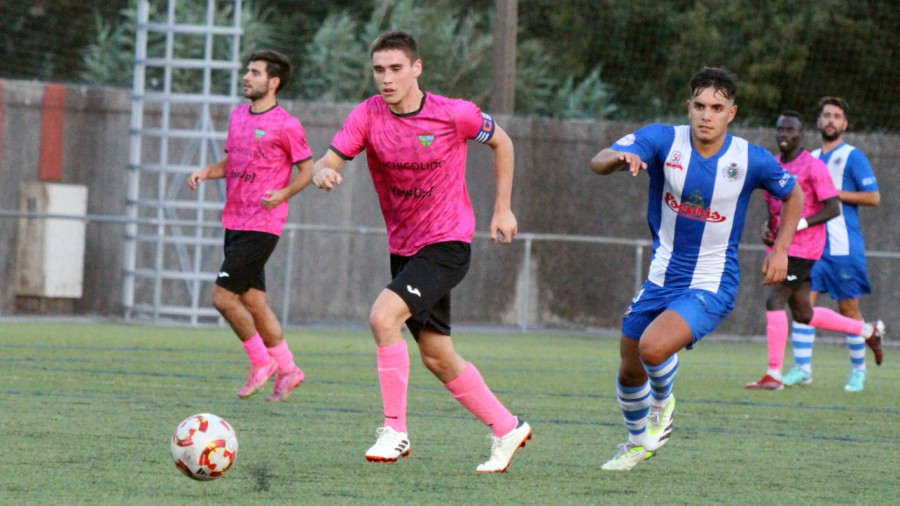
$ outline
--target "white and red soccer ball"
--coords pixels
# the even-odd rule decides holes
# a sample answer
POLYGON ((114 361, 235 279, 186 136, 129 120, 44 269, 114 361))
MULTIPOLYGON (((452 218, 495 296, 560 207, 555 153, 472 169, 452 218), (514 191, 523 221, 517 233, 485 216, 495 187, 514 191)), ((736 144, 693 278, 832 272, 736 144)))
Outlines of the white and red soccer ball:
POLYGON ((234 465, 238 449, 238 443, 235 431, 225 420, 215 414, 201 413, 188 417, 177 426, 171 438, 171 453, 177 468, 190 478, 201 481, 210 481, 220 477, 234 465))

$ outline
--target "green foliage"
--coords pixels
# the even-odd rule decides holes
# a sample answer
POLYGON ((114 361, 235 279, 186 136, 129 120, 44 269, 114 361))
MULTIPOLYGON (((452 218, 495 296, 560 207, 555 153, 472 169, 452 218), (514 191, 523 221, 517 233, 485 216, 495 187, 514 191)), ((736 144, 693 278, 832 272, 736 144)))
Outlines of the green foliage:
POLYGON ((327 328, 286 328, 285 337, 308 378, 285 403, 265 403, 269 390, 243 401, 236 394, 246 378, 248 360, 237 339, 224 327, 206 329, 39 321, 0 323, 3 409, 0 426, 4 439, 0 501, 5 504, 539 504, 895 504, 896 470, 900 467, 897 408, 891 404, 900 361, 870 368, 865 393, 849 394, 841 390, 849 367, 845 347, 817 343, 814 359, 816 380, 812 385, 775 392, 748 392, 742 384, 759 376, 765 367, 765 343, 704 341, 682 356, 675 388, 678 404, 672 440, 654 457, 628 473, 606 473, 598 469, 627 435, 614 393, 619 339, 578 333, 485 334, 456 329, 454 339, 458 352, 474 362, 503 403, 534 426, 534 440, 517 454, 507 474, 484 476, 474 470, 489 454, 488 428, 463 409, 415 357, 417 348, 410 338, 409 424, 412 448, 410 457, 392 465, 368 464, 363 456, 383 418, 370 331, 327 328), (177 471, 169 455, 169 436, 181 419, 199 412, 216 412, 234 425, 241 447, 234 467, 220 480, 204 483, 191 481, 177 471))
MULTIPOLYGON (((335 13, 326 18, 305 50, 307 63, 299 93, 306 99, 330 102, 356 102, 376 93, 369 68, 368 46, 380 33, 390 30, 405 30, 417 38, 424 71, 419 84, 426 90, 445 95, 465 98, 485 107, 490 96, 492 72, 493 21, 476 11, 460 9, 457 3, 446 1, 434 2, 426 5, 410 0, 379 3, 366 23, 360 23, 347 12, 335 13)), ((607 117, 614 109, 607 88, 600 78, 600 68, 596 67, 581 81, 566 72, 557 57, 536 40, 524 40, 519 43, 517 59, 516 113, 554 117, 607 117)))
MULTIPOLYGON (((137 9, 137 0, 131 0, 127 8, 121 10, 118 19, 106 20, 98 15, 96 19, 96 38, 83 49, 84 70, 81 78, 88 82, 118 86, 131 86, 133 80, 137 9)), ((273 7, 247 1, 242 3, 241 21, 244 32, 241 38, 240 62, 245 62, 250 53, 261 48, 276 48, 284 44, 283 39, 270 21, 277 15, 273 7)), ((172 52, 172 58, 204 59, 207 49, 207 35, 175 34, 172 52)), ((201 93, 203 84, 203 70, 191 69, 174 69, 171 76, 171 91, 201 93)), ((207 23, 207 3, 181 0, 175 5, 176 18, 179 23, 203 25, 207 23)), ((213 38, 210 56, 212 60, 230 61, 233 48, 229 37, 219 36, 213 38)), ((228 94, 231 86, 230 72, 225 71, 213 71, 209 79, 212 93, 228 94)), ((148 39, 147 54, 149 58, 162 58, 166 56, 166 40, 164 35, 154 33, 148 39)), ((226 2, 216 4, 213 24, 226 27, 233 18, 234 4, 226 2)), ((148 68, 146 88, 160 91, 165 89, 167 76, 160 68, 148 68)), ((149 2, 149 22, 154 23, 164 23, 168 21, 168 13, 164 2, 149 2)))
POLYGON ((440 94, 463 97, 478 102, 486 101, 490 88, 490 49, 492 41, 489 24, 484 17, 476 13, 455 14, 450 2, 437 2, 424 6, 412 0, 400 0, 396 2, 382 2, 375 8, 367 22, 358 22, 347 12, 335 13, 326 18, 306 48, 305 54, 309 64, 303 78, 301 96, 309 100, 320 100, 330 102, 356 102, 376 93, 370 67, 369 45, 381 33, 391 30, 405 30, 417 38, 424 71, 419 83, 427 90, 440 94))
POLYGON ((688 78, 702 66, 725 66, 737 74, 740 82, 738 95, 739 123, 770 126, 781 110, 789 108, 800 111, 811 122, 820 96, 841 95, 851 101, 853 129, 900 130, 900 97, 894 84, 900 80, 896 36, 900 31, 900 3, 890 0, 796 2, 787 0, 757 0, 746 2, 723 0, 689 0, 620 2, 615 0, 571 0, 563 4, 550 0, 520 2, 520 28, 555 48, 576 75, 586 75, 593 66, 602 65, 612 100, 618 107, 614 119, 642 121, 675 117, 684 122, 688 78))
MULTIPOLYGON (((768 126, 783 108, 797 109, 811 121, 817 99, 824 95, 842 95, 850 101, 852 130, 900 130, 900 93, 894 83, 900 81, 896 36, 900 31, 900 1, 884 0, 798 2, 791 0, 671 0, 664 2, 645 0, 518 0, 519 23, 516 108, 518 114, 644 121, 655 119, 685 121, 686 80, 702 65, 724 65, 740 78, 738 123, 768 126)), ((245 14, 244 50, 269 46, 290 55, 304 81, 291 84, 282 94, 311 100, 354 101, 374 92, 366 59, 367 46, 381 30, 398 27, 413 32, 422 42, 425 73, 421 84, 432 91, 467 98, 484 106, 491 89, 493 0, 439 0, 418 3, 407 0, 333 0, 328 2, 260 0, 245 14)), ((126 26, 132 18, 117 13, 136 0, 44 0, 33 2, 0 1, 0 77, 131 86, 133 27, 126 26)), ((180 88, 202 82, 194 73, 179 71, 173 83, 180 88)), ((180 0, 178 7, 202 15, 207 2, 180 0)), ((188 55, 202 51, 202 43, 178 41, 188 55)), ((215 75, 214 86, 227 88, 229 79, 215 75)), ((150 75, 150 85, 163 83, 163 75, 150 75)), ((166 0, 152 0, 151 6, 165 5, 166 0)), ((227 9, 229 2, 218 2, 218 9, 227 9)))

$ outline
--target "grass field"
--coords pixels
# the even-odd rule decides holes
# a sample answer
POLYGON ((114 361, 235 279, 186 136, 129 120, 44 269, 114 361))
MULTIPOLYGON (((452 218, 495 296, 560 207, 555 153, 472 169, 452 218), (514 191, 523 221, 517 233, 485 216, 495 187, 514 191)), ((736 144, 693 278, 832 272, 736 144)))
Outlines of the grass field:
POLYGON ((243 402, 235 394, 246 378, 247 357, 229 330, 165 328, 89 323, 0 322, 0 439, 0 504, 519 504, 897 504, 900 485, 898 381, 900 358, 889 349, 884 365, 876 368, 870 354, 869 378, 864 393, 848 394, 842 389, 849 367, 845 348, 819 344, 814 352, 815 382, 808 387, 772 392, 747 392, 742 385, 765 372, 765 345, 758 342, 729 342, 712 339, 683 354, 675 391, 678 400, 673 437, 657 456, 625 474, 598 470, 626 437, 614 393, 618 340, 574 333, 456 333, 457 350, 476 364, 502 401, 534 426, 534 441, 518 453, 507 474, 479 475, 474 467, 489 457, 488 429, 467 413, 417 359, 413 359, 409 399, 410 457, 394 465, 370 464, 362 457, 382 419, 373 344, 365 329, 292 328, 285 335, 308 379, 284 404, 264 402, 271 389, 243 402), (193 482, 176 471, 169 454, 169 438, 178 421, 196 412, 213 412, 233 423, 241 445, 236 464, 225 477, 213 482, 193 482))

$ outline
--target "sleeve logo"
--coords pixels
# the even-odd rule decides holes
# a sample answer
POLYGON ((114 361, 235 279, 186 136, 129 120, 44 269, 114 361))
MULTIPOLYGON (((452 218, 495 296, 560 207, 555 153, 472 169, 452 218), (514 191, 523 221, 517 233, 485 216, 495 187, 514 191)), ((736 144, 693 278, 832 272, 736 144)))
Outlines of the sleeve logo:
POLYGON ((629 146, 634 144, 636 139, 634 134, 632 133, 631 133, 619 139, 615 144, 617 144, 621 146, 629 146))

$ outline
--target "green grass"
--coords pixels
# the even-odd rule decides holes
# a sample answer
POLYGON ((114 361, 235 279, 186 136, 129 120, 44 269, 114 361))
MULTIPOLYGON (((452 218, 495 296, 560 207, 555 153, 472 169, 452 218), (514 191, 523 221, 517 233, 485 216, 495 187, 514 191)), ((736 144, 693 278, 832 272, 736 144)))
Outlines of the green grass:
POLYGON ((289 328, 287 338, 308 379, 285 403, 266 403, 267 391, 243 402, 235 395, 245 379, 247 360, 235 337, 226 328, 202 329, 163 328, 107 324, 2 322, 0 326, 0 503, 5 504, 578 504, 889 504, 897 503, 900 431, 897 383, 900 362, 890 350, 882 368, 871 363, 865 392, 854 395, 842 391, 849 364, 844 347, 820 344, 814 352, 815 383, 774 393, 746 391, 743 384, 762 375, 766 361, 764 343, 708 341, 683 354, 675 391, 678 400, 673 437, 659 455, 625 474, 599 471, 626 434, 613 390, 618 354, 618 339, 566 333, 492 334, 456 332, 457 351, 476 364, 501 401, 532 424, 535 437, 504 475, 480 475, 474 470, 489 454, 488 429, 462 409, 418 360, 413 359, 409 399, 412 456, 394 465, 367 464, 363 455, 382 419, 372 340, 367 331, 320 328, 289 328), (176 471, 169 454, 169 435, 184 417, 199 412, 214 412, 234 425, 241 445, 236 463, 226 476, 214 482, 193 482, 176 471))

